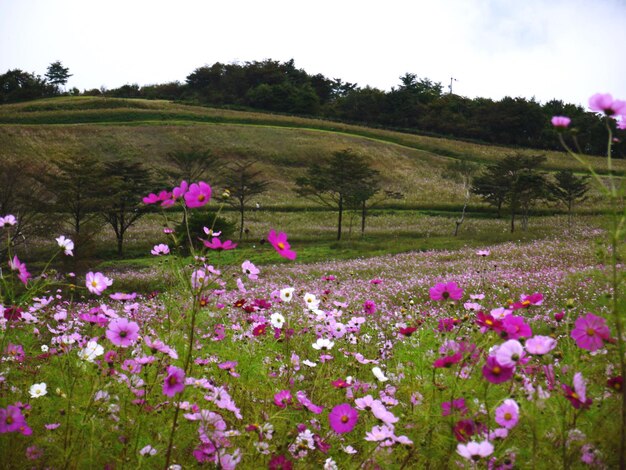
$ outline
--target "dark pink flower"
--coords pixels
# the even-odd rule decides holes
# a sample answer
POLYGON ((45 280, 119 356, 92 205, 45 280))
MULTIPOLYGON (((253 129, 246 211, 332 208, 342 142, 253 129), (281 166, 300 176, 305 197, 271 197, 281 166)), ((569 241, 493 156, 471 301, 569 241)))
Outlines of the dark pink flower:
POLYGON ((458 300, 462 298, 463 294, 463 289, 459 287, 455 282, 450 282, 448 283, 439 283, 430 289, 429 293, 432 300, 458 300))
POLYGON ((268 470, 293 470, 293 463, 287 458, 283 455, 274 455, 268 463, 268 470))
POLYGON ((502 366, 494 356, 488 356, 486 363, 482 370, 483 376, 490 382, 496 384, 505 382, 509 380, 513 377, 515 368, 502 366))
POLYGON ((565 394, 565 396, 576 409, 588 409, 592 403, 591 399, 586 397, 586 385, 584 380, 582 374, 579 372, 574 375, 573 385, 573 389, 565 384, 562 384, 562 388, 565 394))
POLYGON ((611 94, 605 94, 597 93, 589 98, 589 106, 592 111, 601 112, 608 116, 621 115, 626 114, 626 101, 618 100, 614 100, 611 94))
POLYGON ((167 375, 164 381, 162 390, 164 395, 171 397, 175 396, 177 393, 181 393, 185 387, 185 373, 183 369, 173 366, 169 366, 167 370, 167 375))
POLYGON ((373 315, 376 311, 377 307, 374 301, 370 300, 366 300, 363 306, 365 313, 369 315, 373 315))
POLYGON ((290 260, 295 260, 297 255, 296 252, 290 249, 290 245, 287 241, 287 235, 283 232, 277 233, 273 228, 269 233, 267 238, 268 242, 272 245, 279 254, 281 256, 290 260))
POLYGON ((458 363, 462 360, 463 356, 460 352, 458 352, 452 355, 447 355, 439 358, 434 361, 433 366, 435 368, 449 368, 453 365, 458 363))
POLYGON ((125 348, 135 343, 139 335, 138 336, 139 327, 137 323, 131 322, 124 318, 116 318, 109 323, 108 328, 106 332, 106 336, 114 345, 125 348))
POLYGON ((468 411, 465 402, 465 398, 461 398, 450 401, 452 402, 444 402, 441 404, 442 410, 442 416, 447 416, 454 412, 458 411, 461 415, 465 415, 468 411))
POLYGON ((203 243, 205 247, 215 250, 220 250, 225 251, 235 249, 238 245, 230 240, 223 241, 222 243, 218 237, 214 237, 210 242, 206 240, 200 239, 203 243))
POLYGON ((26 285, 28 281, 32 276, 27 270, 26 265, 19 260, 17 256, 14 256, 12 260, 9 260, 9 267, 13 270, 18 271, 18 277, 23 284, 26 285))
POLYGON ((523 317, 511 315, 506 315, 502 321, 502 326, 504 331, 502 334, 502 336, 508 339, 517 339, 522 337, 527 338, 532 337, 532 331, 529 325, 527 325, 523 317))
POLYGON ((337 433, 342 434, 350 432, 354 429, 358 421, 358 412, 348 404, 344 403, 336 406, 330 412, 328 417, 331 428, 337 433))
POLYGON ((575 323, 575 328, 571 332, 571 336, 576 342, 578 347, 591 351, 595 351, 603 347, 604 341, 610 339, 610 331, 604 318, 588 313, 586 316, 578 318, 575 323))
POLYGON ((292 403, 292 396, 290 391, 288 390, 282 390, 274 395, 274 404, 280 408, 287 408, 285 407, 292 403))
POLYGON ((25 435, 29 435, 25 431, 28 427, 20 408, 14 405, 7 405, 9 406, 5 409, 0 408, 0 433, 16 432, 20 432, 25 435))
POLYGON ((190 185, 188 191, 184 195, 185 202, 188 208, 196 208, 201 207, 207 204, 210 200, 212 191, 210 186, 204 182, 200 182, 198 183, 194 183, 190 185))

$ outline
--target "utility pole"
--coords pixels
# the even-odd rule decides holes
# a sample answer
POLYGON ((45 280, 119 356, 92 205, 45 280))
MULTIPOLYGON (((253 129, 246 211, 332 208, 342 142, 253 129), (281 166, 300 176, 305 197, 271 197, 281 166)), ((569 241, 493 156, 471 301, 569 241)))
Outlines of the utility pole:
POLYGON ((452 91, 453 81, 459 81, 455 78, 451 77, 450 80, 449 90, 449 94, 452 94, 452 91))

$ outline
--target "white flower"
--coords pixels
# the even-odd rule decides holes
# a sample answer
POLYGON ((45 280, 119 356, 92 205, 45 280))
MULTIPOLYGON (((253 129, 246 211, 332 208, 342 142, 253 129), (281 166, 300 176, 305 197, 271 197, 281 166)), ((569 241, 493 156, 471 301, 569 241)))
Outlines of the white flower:
POLYGON ((62 235, 55 239, 60 247, 64 249, 65 254, 69 256, 73 256, 74 243, 71 239, 67 239, 64 235, 62 235))
POLYGON ((314 294, 308 293, 304 296, 305 303, 307 307, 311 310, 315 310, 318 309, 320 302, 316 297, 314 294))
POLYGON ((338 467, 335 461, 330 457, 326 459, 326 460, 323 467, 324 470, 338 470, 338 467))
POLYGON ((293 297, 293 293, 295 289, 292 287, 288 287, 290 288, 285 288, 280 290, 280 299, 284 302, 289 302, 291 301, 293 297))
POLYGON ((317 350, 330 350, 334 346, 334 342, 329 340, 329 339, 320 338, 314 343, 313 343, 312 347, 317 350))
POLYGON ((375 376, 380 382, 384 382, 388 380, 388 379, 384 374, 380 368, 380 367, 376 367, 378 366, 372 368, 372 372, 375 376))
POLYGON ((147 445, 139 451, 140 455, 148 455, 152 456, 156 454, 157 452, 157 450, 151 446, 149 445, 147 445))
POLYGON ((47 353, 49 351, 49 347, 46 345, 42 345, 41 348, 41 350, 43 353, 47 353))
POLYGON ((276 328, 280 329, 284 326, 285 320, 284 316, 279 313, 273 313, 270 317, 270 321, 273 327, 276 328))
POLYGON ((308 366, 309 367, 316 367, 317 365, 316 363, 308 360, 303 360, 302 362, 303 364, 308 366))
POLYGON ((29 392, 31 397, 34 398, 38 398, 43 396, 47 394, 47 387, 46 383, 40 383, 38 384, 34 384, 30 387, 29 392))
POLYGON ((78 355, 80 358, 89 362, 93 362, 99 356, 103 355, 105 349, 95 341, 89 341, 86 347, 78 352, 78 355))

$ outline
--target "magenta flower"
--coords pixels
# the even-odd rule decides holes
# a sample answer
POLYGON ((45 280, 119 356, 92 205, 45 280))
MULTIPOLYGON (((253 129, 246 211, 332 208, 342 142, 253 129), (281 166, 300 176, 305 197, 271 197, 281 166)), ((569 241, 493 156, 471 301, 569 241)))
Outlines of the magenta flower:
POLYGON ((210 241, 205 240, 201 239, 205 247, 215 250, 223 250, 223 251, 235 249, 238 245, 230 240, 228 240, 221 242, 219 238, 215 237, 210 241))
POLYGON ((511 399, 505 399, 503 403, 498 407, 496 408, 495 415, 495 420, 499 425, 504 427, 508 429, 511 429, 517 425, 519 418, 519 407, 515 401, 511 399))
POLYGON ((550 337, 538 335, 528 339, 525 343, 525 348, 528 353, 535 355, 542 355, 546 354, 552 350, 556 347, 556 340, 550 337))
POLYGON ((571 332, 571 336, 576 342, 579 348, 591 351, 595 351, 603 347, 604 341, 610 339, 610 331, 604 318, 588 313, 586 316, 578 318, 575 323, 575 328, 571 332))
POLYGON ((450 401, 452 402, 444 402, 441 404, 442 412, 442 416, 448 416, 454 412, 458 411, 461 415, 465 415, 468 411, 464 398, 460 398, 450 401))
POLYGON ((610 94, 605 94, 597 93, 589 98, 589 106, 592 111, 601 112, 608 116, 621 115, 626 114, 626 101, 618 100, 613 100, 612 95, 610 94))
POLYGON ((282 390, 274 395, 274 404, 280 408, 285 408, 290 404, 291 404, 293 399, 290 391, 288 390, 282 390))
POLYGON ((377 310, 377 308, 376 303, 372 300, 366 300, 363 306, 365 313, 369 315, 373 315, 377 310))
POLYGON ((311 400, 309 399, 304 391, 299 391, 295 394, 297 399, 300 404, 315 414, 321 414, 323 410, 323 407, 313 404, 311 400))
POLYGON ((455 282, 450 282, 448 283, 439 283, 430 289, 429 293, 432 300, 458 300, 462 298, 463 294, 463 289, 459 287, 455 282))
POLYGON ((169 366, 167 370, 167 375, 164 381, 162 389, 164 395, 171 397, 173 397, 177 394, 182 392, 185 387, 185 373, 183 369, 173 366, 169 366))
POLYGON ((162 202, 162 203, 170 198, 171 198, 171 193, 169 193, 165 190, 161 190, 158 194, 151 193, 147 196, 142 198, 142 202, 147 205, 156 204, 154 203, 162 202))
POLYGON ((592 403, 591 399, 586 397, 586 384, 581 373, 579 372, 574 375, 573 385, 573 389, 565 384, 562 384, 562 388, 565 394, 565 396, 576 409, 588 409, 592 403))
POLYGON ((268 242, 272 245, 279 254, 281 256, 290 260, 295 260, 297 255, 296 252, 290 249, 290 245, 287 241, 287 236, 283 231, 277 234, 273 228, 269 233, 267 238, 268 242))
POLYGON ((106 333, 106 336, 114 345, 125 348, 134 344, 138 337, 139 325, 134 322, 130 322, 124 318, 116 318, 109 323, 106 333))
POLYGON ((567 128, 570 124, 572 120, 568 117, 562 116, 553 116, 551 120, 552 125, 555 127, 559 129, 563 129, 567 128))
POLYGON ((506 331, 506 337, 504 334, 502 335, 508 339, 518 339, 522 337, 527 338, 532 337, 532 331, 529 325, 525 321, 523 317, 511 315, 506 315, 502 321, 502 326, 505 333, 506 331))
POLYGON ((101 295, 104 290, 108 287, 112 285, 113 281, 99 272, 96 273, 90 272, 86 274, 86 286, 88 290, 92 293, 97 295, 101 295))
POLYGON ((352 431, 358 422, 358 412, 348 404, 344 403, 336 406, 330 412, 328 417, 331 428, 338 434, 344 434, 352 431))
POLYGON ((184 195, 185 202, 188 208, 196 208, 201 207, 207 204, 210 200, 212 191, 210 186, 204 182, 199 182, 198 184, 194 183, 190 185, 188 191, 184 195))
POLYGON ((32 430, 28 426, 20 408, 14 405, 7 405, 9 406, 5 409, 0 408, 0 433, 19 432, 24 435, 28 435, 32 434, 32 430))
POLYGON ((513 377, 515 368, 513 367, 506 367, 500 364, 494 356, 488 356, 486 363, 483 367, 482 372, 485 379, 492 383, 496 384, 505 382, 509 380, 513 377))

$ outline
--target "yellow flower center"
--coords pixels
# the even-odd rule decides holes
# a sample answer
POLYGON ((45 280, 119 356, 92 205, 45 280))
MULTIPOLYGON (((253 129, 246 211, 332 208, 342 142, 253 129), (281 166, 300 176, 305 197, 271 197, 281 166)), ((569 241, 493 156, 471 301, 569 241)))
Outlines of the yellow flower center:
POLYGON ((588 328, 586 331, 587 335, 590 336, 594 336, 595 334, 595 330, 591 328, 588 328))
POLYGON ((511 413, 508 413, 508 412, 504 414, 504 419, 507 420, 511 420, 512 418, 512 417, 511 413))
POLYGON ((285 246, 283 242, 279 242, 277 245, 278 248, 282 250, 285 249, 285 246))

